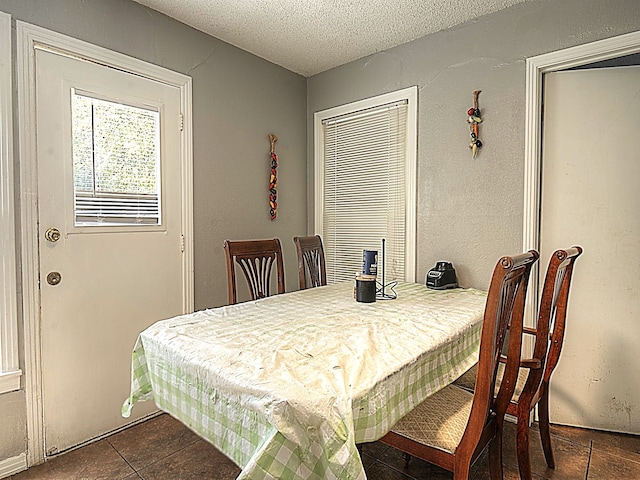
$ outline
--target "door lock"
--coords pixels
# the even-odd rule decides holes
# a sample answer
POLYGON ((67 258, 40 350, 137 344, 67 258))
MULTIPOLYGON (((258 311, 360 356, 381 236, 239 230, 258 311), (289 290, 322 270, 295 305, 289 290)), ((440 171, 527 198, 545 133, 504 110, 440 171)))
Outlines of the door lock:
POLYGON ((47 276, 46 280, 48 284, 54 286, 58 285, 61 281, 61 274, 58 272, 50 272, 47 276))
POLYGON ((44 236, 46 240, 53 243, 57 242, 60 238, 61 234, 59 230, 56 228, 48 228, 45 232, 44 236))

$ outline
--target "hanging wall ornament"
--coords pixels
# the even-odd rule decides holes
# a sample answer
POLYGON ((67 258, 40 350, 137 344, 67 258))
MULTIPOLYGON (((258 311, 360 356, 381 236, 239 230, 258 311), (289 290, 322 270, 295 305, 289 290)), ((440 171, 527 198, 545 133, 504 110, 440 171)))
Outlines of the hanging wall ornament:
POLYGON ((271 147, 271 151, 270 155, 271 159, 271 169, 269 185, 269 204, 271 220, 275 220, 277 216, 277 175, 278 159, 275 150, 275 144, 279 138, 274 134, 269 134, 269 138, 271 147))
POLYGON ((470 125, 470 142, 469 147, 472 152, 472 158, 477 158, 478 150, 482 147, 482 143, 479 138, 479 124, 482 123, 481 113, 479 108, 478 99, 481 90, 477 90, 473 92, 473 107, 467 111, 468 119, 467 121, 470 125))

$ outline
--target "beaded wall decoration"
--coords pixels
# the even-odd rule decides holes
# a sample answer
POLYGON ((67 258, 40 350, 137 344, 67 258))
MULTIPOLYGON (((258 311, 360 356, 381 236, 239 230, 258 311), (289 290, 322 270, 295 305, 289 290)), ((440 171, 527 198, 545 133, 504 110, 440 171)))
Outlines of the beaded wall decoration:
POLYGON ((477 90, 473 92, 473 107, 467 111, 468 118, 467 121, 470 125, 470 142, 469 147, 472 152, 472 158, 476 159, 479 150, 483 145, 479 137, 479 124, 482 123, 481 113, 479 108, 478 97, 481 91, 477 90))
POLYGON ((276 219, 277 215, 277 174, 278 160, 277 155, 275 152, 275 144, 279 138, 274 134, 269 134, 269 138, 271 147, 270 157, 271 159, 271 169, 269 185, 269 206, 270 216, 272 221, 276 219))

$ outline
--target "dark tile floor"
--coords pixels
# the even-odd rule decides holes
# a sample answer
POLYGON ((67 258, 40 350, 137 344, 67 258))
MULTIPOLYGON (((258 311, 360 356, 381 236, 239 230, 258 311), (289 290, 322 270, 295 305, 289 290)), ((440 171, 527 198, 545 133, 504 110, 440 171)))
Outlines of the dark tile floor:
MULTIPOLYGON (((213 447, 168 415, 163 414, 84 447, 61 455, 10 478, 14 480, 86 480, 90 479, 165 480, 233 480, 240 473, 239 468, 213 447)), ((587 480, 640 479, 640 436, 623 435, 566 427, 553 427, 553 444, 557 466, 555 470, 548 469, 545 464, 537 431, 532 432, 531 459, 535 479, 576 479, 587 480)), ((452 478, 451 474, 418 459, 413 459, 408 469, 404 470, 401 452, 376 442, 363 446, 363 462, 369 480, 443 480, 452 478)), ((504 480, 519 479, 515 454, 515 425, 507 424, 505 429, 504 452, 504 480)), ((474 466, 472 480, 489 479, 486 454, 474 466)))

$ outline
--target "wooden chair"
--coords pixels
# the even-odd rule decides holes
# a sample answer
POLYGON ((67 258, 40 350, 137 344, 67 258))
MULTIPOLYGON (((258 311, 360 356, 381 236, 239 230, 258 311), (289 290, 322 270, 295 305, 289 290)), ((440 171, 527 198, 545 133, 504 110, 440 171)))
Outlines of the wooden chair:
POLYGON ((486 302, 481 335, 477 387, 474 393, 450 385, 432 395, 399 421, 380 441, 405 452, 405 467, 411 455, 415 456, 453 472, 454 480, 468 479, 471 466, 489 444, 491 479, 502 479, 502 430, 505 411, 514 390, 519 361, 522 337, 521 333, 528 280, 532 266, 538 258, 537 252, 530 251, 513 257, 501 257, 494 270, 486 302), (509 324, 508 358, 502 384, 496 396, 494 394, 499 362, 509 324))
POLYGON ((295 236, 293 240, 296 247, 298 262, 299 281, 300 289, 305 289, 309 287, 317 287, 327 284, 325 260, 321 237, 318 235, 313 236, 295 236), (308 273, 309 282, 307 282, 307 271, 308 273))
MULTIPOLYGON (((531 480, 532 476, 529 453, 529 424, 532 410, 538 405, 539 429, 544 454, 548 466, 553 469, 555 465, 551 444, 549 417, 549 384, 550 378, 558 362, 563 342, 569 293, 575 260, 580 256, 583 250, 578 245, 568 249, 555 251, 549 260, 542 292, 536 328, 524 327, 523 334, 535 336, 534 350, 531 359, 521 359, 517 382, 514 395, 507 409, 507 413, 517 417, 516 444, 520 478, 524 480, 531 480)), ((476 378, 472 378, 476 369, 472 369, 460 378, 455 384, 464 388, 473 390, 476 378)), ((498 379, 499 384, 502 367, 498 379)))
POLYGON ((229 305, 237 303, 235 264, 240 265, 248 284, 251 300, 262 298, 270 295, 271 281, 271 274, 274 262, 276 266, 278 295, 285 292, 284 270, 282 252, 280 242, 278 238, 270 240, 230 241, 225 239, 224 246, 226 254, 229 305))

